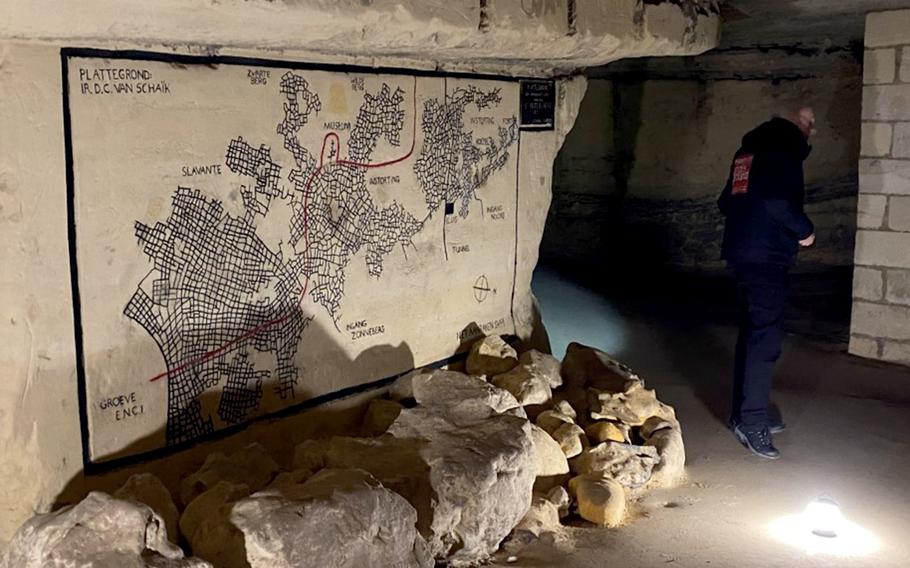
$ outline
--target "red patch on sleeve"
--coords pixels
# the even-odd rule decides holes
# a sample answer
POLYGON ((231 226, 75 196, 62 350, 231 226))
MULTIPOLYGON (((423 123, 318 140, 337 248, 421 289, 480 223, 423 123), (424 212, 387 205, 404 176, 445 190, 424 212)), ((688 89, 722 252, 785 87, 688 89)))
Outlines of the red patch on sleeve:
POLYGON ((747 154, 736 158, 734 162, 732 178, 732 195, 743 194, 748 193, 749 176, 752 164, 755 155, 747 154))

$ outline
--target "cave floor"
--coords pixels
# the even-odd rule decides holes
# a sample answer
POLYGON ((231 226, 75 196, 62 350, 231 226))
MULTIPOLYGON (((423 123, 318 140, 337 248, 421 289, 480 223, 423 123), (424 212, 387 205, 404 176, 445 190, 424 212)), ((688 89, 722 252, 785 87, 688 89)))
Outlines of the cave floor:
MULTIPOLYGON (((735 330, 726 317, 694 317, 695 311, 662 304, 659 296, 611 302, 603 292, 566 279, 546 266, 537 271, 534 283, 555 355, 561 356, 569 340, 604 348, 635 369, 662 400, 674 406, 681 421, 687 449, 688 482, 676 489, 652 492, 634 505, 629 524, 612 531, 577 522, 555 540, 545 539, 521 549, 508 566, 740 567, 910 567, 910 481, 910 369, 865 361, 845 354, 845 344, 790 333, 776 375, 774 400, 790 428, 774 438, 783 458, 773 462, 748 455, 725 428, 735 330), (804 539, 800 528, 786 523, 819 494, 829 494, 841 504, 845 517, 874 539, 804 539)), ((508 564, 506 552, 496 562, 508 564)))

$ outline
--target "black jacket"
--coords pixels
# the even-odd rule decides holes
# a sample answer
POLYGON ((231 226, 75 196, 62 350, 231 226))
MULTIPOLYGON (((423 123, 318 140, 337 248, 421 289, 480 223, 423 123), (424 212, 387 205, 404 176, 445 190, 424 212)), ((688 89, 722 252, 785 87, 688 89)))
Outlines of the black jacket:
POLYGON ((733 264, 746 262, 790 265, 794 263, 799 247, 798 241, 809 237, 814 231, 813 224, 804 212, 805 191, 802 164, 811 149, 799 128, 788 120, 775 117, 746 134, 730 168, 730 175, 718 202, 720 210, 726 218, 722 248, 722 258, 733 264))

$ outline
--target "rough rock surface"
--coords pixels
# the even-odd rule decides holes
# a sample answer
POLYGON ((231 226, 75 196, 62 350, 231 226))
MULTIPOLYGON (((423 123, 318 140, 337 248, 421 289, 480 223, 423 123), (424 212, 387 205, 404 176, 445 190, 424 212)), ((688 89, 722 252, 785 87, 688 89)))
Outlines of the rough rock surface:
POLYGON ((573 342, 568 346, 561 368, 562 377, 568 385, 592 387, 600 391, 616 393, 624 392, 634 384, 640 382, 640 378, 628 367, 617 361, 606 353, 597 349, 573 342))
POLYGON ((539 373, 532 367, 524 365, 520 365, 507 372, 493 377, 490 382, 496 386, 510 392, 522 406, 545 404, 552 396, 550 384, 546 377, 539 373))
POLYGON ((619 424, 607 421, 599 421, 590 425, 584 430, 590 441, 596 444, 609 441, 619 442, 620 443, 629 442, 629 427, 623 424, 619 424))
POLYGON ((386 487, 404 496, 418 512, 418 528, 427 541, 431 555, 452 565, 478 563, 492 554, 530 507, 536 467, 532 429, 514 396, 478 378, 451 371, 436 371, 415 376, 412 385, 417 407, 404 409, 383 437, 369 439, 337 438, 300 444, 295 455, 295 467, 309 469, 321 467, 362 469, 373 475, 386 487))
POLYGON ((368 473, 358 470, 324 469, 302 484, 262 491, 233 505, 230 520, 242 532, 248 564, 253 568, 342 568, 431 567, 433 562, 425 543, 416 530, 417 512, 404 498, 384 487, 368 473))
POLYGON ((564 415, 570 417, 573 421, 577 419, 577 413, 575 409, 572 405, 568 400, 561 400, 556 402, 553 406, 552 410, 556 412, 564 415))
POLYGON ((559 445, 566 458, 572 458, 581 454, 587 444, 587 440, 584 429, 575 424, 567 423, 562 425, 553 432, 552 437, 559 445))
POLYGON ((478 375, 495 376, 509 371, 518 365, 518 356, 516 351, 499 336, 486 336, 474 344, 469 353, 466 363, 466 369, 469 374, 478 375))
POLYGON ((645 389, 641 382, 631 385, 626 391, 618 392, 597 391, 596 389, 589 389, 590 414, 593 419, 618 420, 630 426, 641 426, 650 418, 656 416, 669 422, 676 423, 674 409, 658 401, 654 390, 645 389))
POLYGON ((606 442, 585 450, 576 458, 569 463, 575 473, 606 477, 616 481, 628 489, 638 489, 646 485, 651 478, 653 469, 660 459, 657 449, 651 446, 639 446, 610 442, 606 442))
POLYGON ((562 385, 563 381, 561 375, 561 365, 560 361, 551 355, 543 353, 532 348, 531 350, 521 353, 518 360, 519 364, 532 369, 535 374, 545 378, 552 390, 562 385))
POLYGON ((178 526, 179 512, 170 493, 159 478, 149 473, 139 473, 131 476, 113 495, 116 499, 132 500, 149 506, 164 520, 168 536, 173 543, 178 541, 178 526))
POLYGON ((9 545, 1 565, 5 568, 162 568, 211 568, 208 563, 192 558, 185 558, 182 551, 168 541, 164 521, 149 507, 144 504, 117 499, 100 492, 92 492, 78 504, 55 512, 33 517, 18 530, 9 545))
POLYGON ((672 487, 678 485, 685 477, 685 450, 681 431, 675 428, 657 430, 646 441, 646 445, 655 447, 660 457, 660 462, 654 466, 652 474, 651 484, 660 487, 672 487))
POLYGON ((385 433, 398 416, 403 407, 400 403, 392 400, 378 398, 372 400, 369 405, 365 414, 362 426, 362 433, 366 436, 377 436, 385 433))
POLYGON ((624 487, 614 480, 596 475, 582 475, 571 479, 569 483, 570 493, 575 496, 579 513, 585 520, 607 527, 616 527, 623 521, 626 511, 626 501, 624 487))
POLYGON ((546 496, 547 500, 556 505, 560 518, 567 516, 569 512, 570 503, 571 503, 569 494, 565 488, 561 486, 557 486, 550 490, 546 496))
POLYGON ((454 424, 465 425, 502 414, 507 414, 523 418, 527 417, 524 410, 512 394, 491 384, 480 378, 453 371, 438 370, 430 373, 417 375, 412 379, 413 396, 417 403, 428 410, 436 413, 442 418, 454 424))
POLYGON ((263 446, 257 443, 253 443, 233 453, 229 457, 220 452, 210 454, 203 465, 199 470, 182 481, 181 486, 181 499, 184 504, 188 504, 197 496, 216 485, 220 481, 226 481, 236 484, 246 484, 253 493, 264 487, 272 480, 279 470, 278 466, 263 446))
POLYGON ((547 498, 541 496, 537 496, 533 499, 531 507, 515 528, 513 532, 518 533, 524 532, 539 538, 542 533, 555 532, 561 527, 560 523, 559 506, 551 501, 547 498))
POLYGON ((559 428, 567 424, 574 425, 574 419, 570 416, 556 410, 548 410, 539 414, 535 420, 535 424, 551 435, 559 428))
POLYGON ((197 532, 204 522, 208 522, 209 528, 226 518, 224 506, 229 505, 249 495, 250 491, 248 486, 244 484, 236 484, 225 481, 220 481, 212 488, 195 498, 185 509, 179 521, 180 530, 198 556, 201 550, 209 548, 206 534, 201 534, 197 536, 197 532))
POLYGON ((542 477, 567 474, 569 470, 568 462, 562 448, 556 440, 539 427, 532 424, 531 431, 534 448, 536 467, 536 476, 542 477))

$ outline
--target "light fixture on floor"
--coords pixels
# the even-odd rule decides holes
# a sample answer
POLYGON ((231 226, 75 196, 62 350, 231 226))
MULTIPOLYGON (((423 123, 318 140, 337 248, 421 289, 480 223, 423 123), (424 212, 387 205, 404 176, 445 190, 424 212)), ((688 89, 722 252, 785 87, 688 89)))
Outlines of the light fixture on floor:
POLYGON ((808 554, 847 557, 863 556, 879 550, 880 544, 878 539, 868 531, 845 518, 837 502, 829 496, 822 495, 809 503, 801 514, 785 516, 771 523, 768 528, 771 535, 779 541, 803 550, 808 554))
POLYGON ((808 504, 803 514, 806 530, 817 536, 825 538, 836 538, 843 522, 843 518, 839 506, 830 496, 824 495, 815 499, 808 504))

